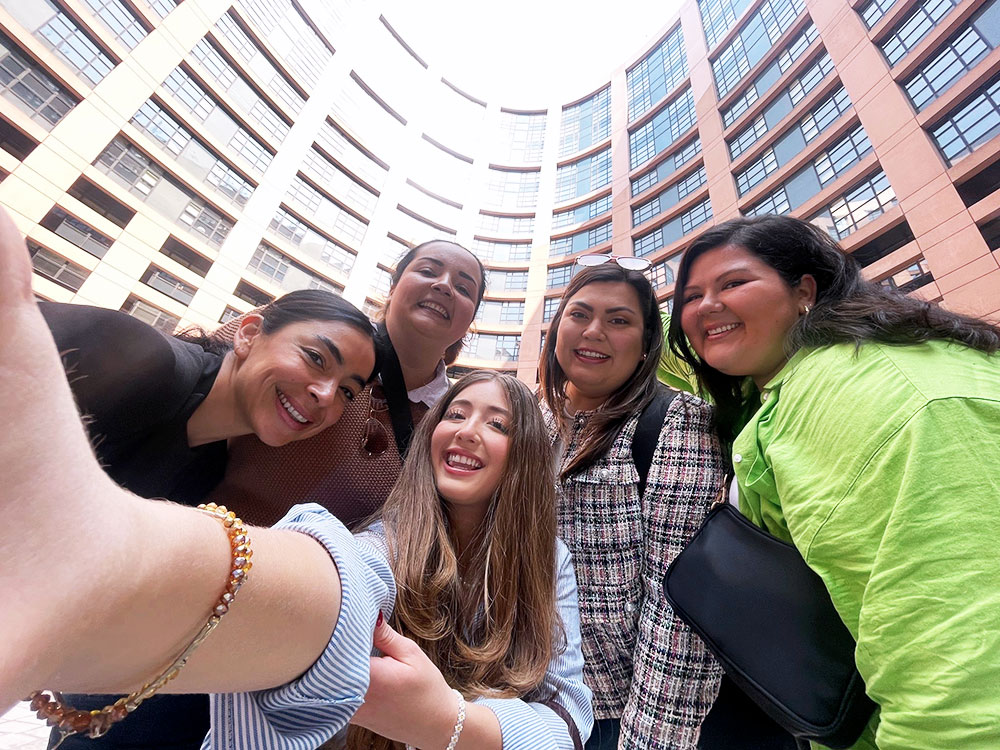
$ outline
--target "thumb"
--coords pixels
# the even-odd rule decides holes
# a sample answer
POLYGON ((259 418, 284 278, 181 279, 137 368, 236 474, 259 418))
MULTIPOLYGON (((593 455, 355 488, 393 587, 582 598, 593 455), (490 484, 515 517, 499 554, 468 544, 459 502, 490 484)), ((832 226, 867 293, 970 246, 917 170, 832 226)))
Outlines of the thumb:
POLYGON ((385 656, 401 661, 406 661, 406 658, 416 646, 412 641, 394 630, 380 613, 373 635, 373 646, 385 656))

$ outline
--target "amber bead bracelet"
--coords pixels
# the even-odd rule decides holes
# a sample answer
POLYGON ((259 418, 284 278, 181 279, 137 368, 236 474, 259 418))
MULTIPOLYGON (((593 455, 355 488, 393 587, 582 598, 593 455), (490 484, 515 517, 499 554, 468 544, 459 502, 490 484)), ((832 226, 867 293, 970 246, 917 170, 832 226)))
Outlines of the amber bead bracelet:
POLYGON ((112 725, 122 720, 174 678, 185 665, 193 652, 217 626, 230 607, 237 592, 246 580, 252 565, 252 552, 249 536, 243 522, 224 506, 199 504, 198 509, 219 519, 225 527, 231 547, 231 566, 227 584, 208 620, 193 639, 183 650, 161 673, 137 690, 98 710, 79 710, 67 705, 59 692, 53 691, 51 696, 43 691, 35 691, 25 699, 40 718, 56 729, 61 735, 53 750, 67 737, 76 734, 84 734, 91 738, 99 737, 108 732, 112 725))

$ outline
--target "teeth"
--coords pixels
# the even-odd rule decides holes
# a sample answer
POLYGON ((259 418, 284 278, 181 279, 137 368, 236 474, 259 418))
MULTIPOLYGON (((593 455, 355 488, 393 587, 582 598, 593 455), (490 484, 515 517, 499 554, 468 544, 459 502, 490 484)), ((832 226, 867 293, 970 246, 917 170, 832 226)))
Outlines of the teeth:
POLYGON ((282 392, 278 391, 279 401, 293 418, 300 423, 305 424, 309 422, 309 420, 299 413, 291 404, 287 399, 282 392))
POLYGON ((735 323, 729 324, 716 328, 710 329, 707 332, 708 335, 713 335, 729 331, 739 327, 739 324, 735 323))
POLYGON ((607 355, 602 353, 587 349, 579 349, 575 351, 577 351, 580 355, 593 358, 602 359, 606 359, 611 358, 607 355))
POLYGON ((450 316, 447 311, 444 307, 436 303, 427 301, 420 303, 421 307, 435 311, 439 313, 446 319, 450 319, 450 316))
POLYGON ((475 469, 480 469, 484 465, 475 458, 453 453, 449 453, 446 457, 446 462, 448 465, 465 467, 475 469))

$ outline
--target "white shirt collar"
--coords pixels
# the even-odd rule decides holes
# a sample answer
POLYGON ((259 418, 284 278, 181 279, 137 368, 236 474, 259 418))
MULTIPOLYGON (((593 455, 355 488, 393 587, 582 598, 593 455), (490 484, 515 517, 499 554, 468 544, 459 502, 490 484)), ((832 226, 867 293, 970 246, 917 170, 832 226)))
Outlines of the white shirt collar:
POLYGON ((407 392, 409 400, 414 403, 423 403, 430 408, 439 401, 451 386, 447 376, 447 369, 443 358, 439 363, 431 380, 424 385, 413 389, 407 392))

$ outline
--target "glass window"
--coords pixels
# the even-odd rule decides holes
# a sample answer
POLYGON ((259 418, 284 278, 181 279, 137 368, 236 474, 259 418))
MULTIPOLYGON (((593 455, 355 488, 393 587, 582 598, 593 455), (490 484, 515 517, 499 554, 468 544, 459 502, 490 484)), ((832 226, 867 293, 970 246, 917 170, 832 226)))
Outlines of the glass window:
POLYGON ((872 148, 862 126, 860 125, 845 137, 825 151, 819 154, 814 161, 820 181, 824 187, 861 160, 872 148))
POLYGON ((131 295, 120 310, 169 335, 173 333, 180 321, 179 318, 131 295))
POLYGON ((506 335, 470 334, 463 350, 463 355, 469 358, 507 361, 516 361, 519 355, 520 335, 506 335))
POLYGON ((556 229, 564 228, 590 220, 611 210, 612 202, 612 196, 609 194, 578 207, 554 213, 552 227, 556 229))
POLYGON ((824 211, 809 220, 823 228, 837 240, 843 240, 862 225, 882 215, 889 208, 896 204, 897 200, 886 175, 880 170, 853 187, 831 203, 824 211))
POLYGON ((725 97, 739 82, 768 52, 804 9, 803 0, 765 0, 755 13, 750 17, 730 44, 726 46, 712 62, 713 72, 720 98, 725 97))
POLYGON ((545 113, 531 114, 516 113, 500 110, 500 128, 496 151, 498 159, 501 163, 537 163, 541 161, 544 143, 546 117, 545 113))
POLYGON ((931 130, 931 135, 950 165, 1000 133, 1000 77, 996 77, 977 94, 962 104, 931 130))
POLYGON ((91 10, 123 45, 132 50, 148 33, 145 26, 130 6, 120 0, 83 0, 91 10))
POLYGON ((958 4, 958 0, 925 0, 896 26, 888 37, 879 44, 891 67, 896 65, 958 4))
POLYGON ((480 213, 478 231, 486 235, 516 236, 531 235, 534 230, 534 216, 501 216, 490 214, 480 213))
POLYGON ((307 89, 311 90, 318 85, 332 56, 331 51, 300 12, 296 4, 286 0, 244 0, 240 6, 245 15, 268 41, 269 45, 288 68, 307 83, 307 89))
POLYGON ((537 202, 539 183, 539 171, 515 171, 490 168, 488 172, 488 178, 484 203, 488 207, 503 210, 534 209, 537 202))
POLYGON ((667 148, 683 134, 695 125, 695 111, 693 95, 689 86, 683 93, 670 102, 648 122, 629 135, 630 155, 630 169, 635 169, 667 148))
POLYGON ((560 297, 546 297, 544 301, 542 318, 542 322, 545 323, 551 322, 560 303, 562 298, 560 297))
POLYGON ((5 35, 0 32, 0 91, 5 99, 13 103, 48 131, 56 124, 78 103, 78 99, 54 80, 51 76, 22 53, 19 47, 5 35))
MULTIPOLYGON (((939 49, 937 53, 912 76, 903 85, 917 111, 921 111, 968 72, 993 49, 994 42, 976 27, 974 19, 970 25, 962 30, 939 49)), ((992 6, 986 6, 980 13, 990 10, 992 6)))
POLYGON ((113 243, 112 239, 99 232, 82 221, 70 215, 59 207, 55 207, 38 223, 43 227, 97 258, 102 258, 113 243))
POLYGON ((767 148, 758 158, 753 161, 744 169, 736 174, 737 187, 740 195, 743 196, 764 180, 769 175, 778 169, 778 163, 773 149, 767 148))
POLYGON ((634 208, 632 214, 633 226, 637 226, 673 207, 682 199, 706 183, 707 177, 703 164, 693 172, 664 190, 656 196, 634 208))
POLYGON ((287 240, 307 255, 345 273, 349 273, 356 258, 355 253, 326 236, 313 227, 280 207, 268 226, 270 230, 287 240))
POLYGON ((900 291, 906 293, 913 291, 934 281, 934 277, 925 260, 921 259, 916 263, 879 281, 883 287, 900 291))
POLYGON ((560 135, 559 159, 584 149, 609 137, 611 120, 610 111, 610 88, 606 88, 579 104, 563 108, 560 135))
POLYGON ((748 209, 744 213, 748 216, 757 216, 769 214, 779 215, 789 213, 790 209, 789 201, 783 184, 770 194, 764 199, 748 209))
POLYGON ((682 30, 679 24, 660 44, 627 73, 628 111, 629 122, 633 121, 649 110, 668 95, 687 75, 688 70, 682 30))
POLYGON ((575 273, 576 265, 572 263, 560 266, 550 267, 547 271, 546 288, 551 289, 566 286, 575 273))
POLYGON ((860 14, 867 28, 872 29, 890 8, 894 5, 897 0, 872 0, 860 9, 860 14))
POLYGON ((661 161, 655 168, 631 180, 631 196, 636 196, 655 185, 668 179, 685 164, 701 153, 700 137, 696 136, 675 152, 661 161))
POLYGON ((184 305, 190 304, 197 289, 164 271, 151 265, 147 269, 140 280, 152 288, 163 293, 184 305))
POLYGON ((479 259, 485 262, 520 262, 529 260, 531 252, 531 242, 504 242, 474 238, 471 250, 479 259))
POLYGON ((699 0, 698 4, 709 49, 715 46, 720 39, 725 36, 745 9, 751 4, 751 0, 699 0))
MULTIPOLYGON (((47 20, 37 27, 28 20, 27 25, 34 29, 35 35, 46 43, 58 56, 92 85, 96 85, 114 68, 116 64, 74 20, 47 0, 35 1, 35 11, 48 16, 47 20)), ((19 18, 22 13, 14 12, 19 18)))
POLYGON ((611 149, 607 148, 595 154, 564 166, 558 167, 556 176, 555 199, 557 203, 566 201, 608 185, 611 180, 611 149))
POLYGON ((28 239, 27 244, 31 258, 32 265, 35 272, 61 286, 74 292, 78 291, 90 273, 88 269, 71 262, 33 241, 28 239))

